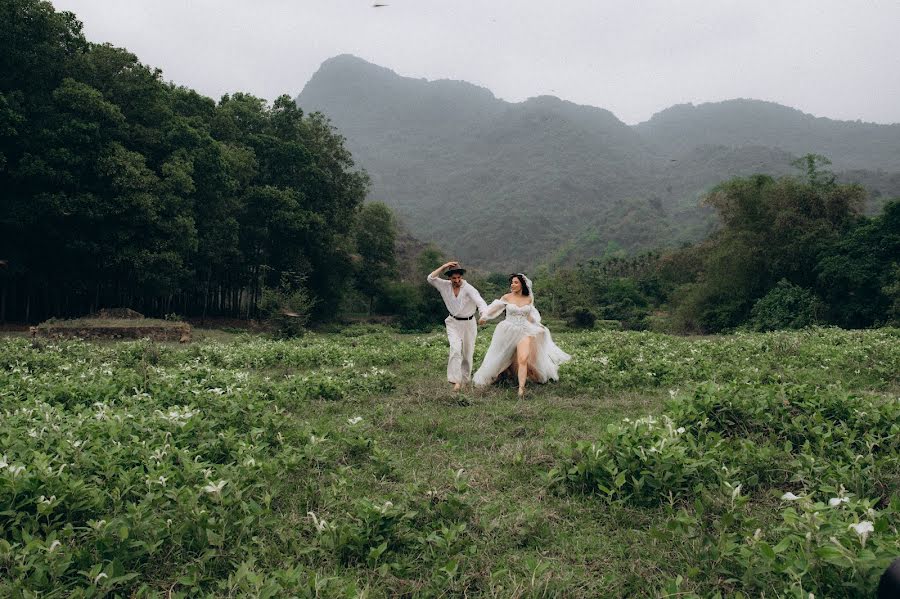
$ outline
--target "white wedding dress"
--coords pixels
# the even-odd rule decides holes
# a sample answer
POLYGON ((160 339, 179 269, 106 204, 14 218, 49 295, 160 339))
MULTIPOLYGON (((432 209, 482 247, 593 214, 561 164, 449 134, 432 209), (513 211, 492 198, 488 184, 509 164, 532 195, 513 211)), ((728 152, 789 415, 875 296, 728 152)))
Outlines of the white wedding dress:
POLYGON ((475 386, 484 386, 493 383, 500 374, 515 364, 517 344, 526 336, 533 337, 528 364, 528 379, 536 382, 545 383, 549 380, 558 380, 559 365, 570 360, 571 356, 560 349, 553 341, 549 330, 541 324, 541 315, 532 303, 521 306, 499 299, 491 304, 483 318, 492 319, 500 315, 505 309, 506 319, 498 324, 495 330, 488 351, 473 378, 475 386))

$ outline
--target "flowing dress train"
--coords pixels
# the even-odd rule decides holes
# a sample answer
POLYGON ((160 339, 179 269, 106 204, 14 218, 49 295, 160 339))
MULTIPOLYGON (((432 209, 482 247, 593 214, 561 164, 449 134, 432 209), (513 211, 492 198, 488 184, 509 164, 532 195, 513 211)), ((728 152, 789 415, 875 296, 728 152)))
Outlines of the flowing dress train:
POLYGON ((571 356, 560 349, 553 341, 549 329, 541 324, 540 314, 532 303, 522 306, 501 300, 496 300, 489 306, 484 318, 491 319, 495 318, 505 311, 506 319, 498 324, 493 334, 489 348, 481 365, 472 379, 476 386, 491 385, 505 370, 517 367, 516 353, 518 343, 525 337, 533 337, 528 364, 528 379, 544 384, 549 380, 558 380, 558 366, 570 360, 571 356))

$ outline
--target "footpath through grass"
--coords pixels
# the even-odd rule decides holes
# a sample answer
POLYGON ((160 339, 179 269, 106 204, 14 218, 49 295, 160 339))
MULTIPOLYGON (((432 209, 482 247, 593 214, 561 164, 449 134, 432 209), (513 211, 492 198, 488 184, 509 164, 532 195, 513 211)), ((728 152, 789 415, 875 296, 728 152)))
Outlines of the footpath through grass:
MULTIPOLYGON (((283 343, 245 335, 183 347, 141 342, 108 343, 0 341, 0 595, 5 596, 473 596, 499 597, 694 596, 870 596, 879 572, 900 552, 900 397, 900 330, 852 332, 831 329, 693 339, 623 332, 559 333, 557 343, 575 356, 558 383, 530 388, 526 401, 517 401, 513 387, 454 394, 443 381, 447 342, 442 334, 398 335, 386 329, 360 326, 283 343)), ((477 361, 488 344, 490 330, 479 335, 477 361)))

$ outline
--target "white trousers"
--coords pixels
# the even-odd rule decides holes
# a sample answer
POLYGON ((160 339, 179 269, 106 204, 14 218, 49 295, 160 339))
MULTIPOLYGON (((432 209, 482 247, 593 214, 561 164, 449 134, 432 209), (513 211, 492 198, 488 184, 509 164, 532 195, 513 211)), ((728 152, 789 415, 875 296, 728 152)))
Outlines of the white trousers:
POLYGON ((457 320, 449 315, 445 320, 450 350, 447 371, 447 378, 450 383, 466 384, 471 378, 475 341, 477 334, 477 323, 474 317, 469 320, 457 320))

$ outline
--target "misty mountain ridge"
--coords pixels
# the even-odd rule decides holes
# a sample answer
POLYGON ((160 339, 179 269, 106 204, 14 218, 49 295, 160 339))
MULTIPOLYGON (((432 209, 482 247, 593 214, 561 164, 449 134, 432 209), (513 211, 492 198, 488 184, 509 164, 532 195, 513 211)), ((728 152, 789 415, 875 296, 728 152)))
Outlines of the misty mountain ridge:
POLYGON ((843 180, 859 181, 871 188, 870 210, 876 210, 887 197, 900 194, 900 126, 825 120, 774 103, 751 100, 673 106, 634 126, 627 125, 606 109, 576 104, 551 96, 538 96, 515 104, 499 99, 487 89, 463 81, 411 79, 348 54, 326 60, 296 99, 303 110, 324 112, 345 138, 355 160, 373 178, 369 199, 385 202, 394 209, 416 237, 435 242, 464 261, 487 268, 530 268, 539 263, 570 262, 618 250, 633 252, 696 241, 709 233, 714 223, 709 211, 697 207, 700 196, 714 184, 732 177, 764 172, 776 175, 796 173, 790 162, 809 151, 829 156, 843 180))

